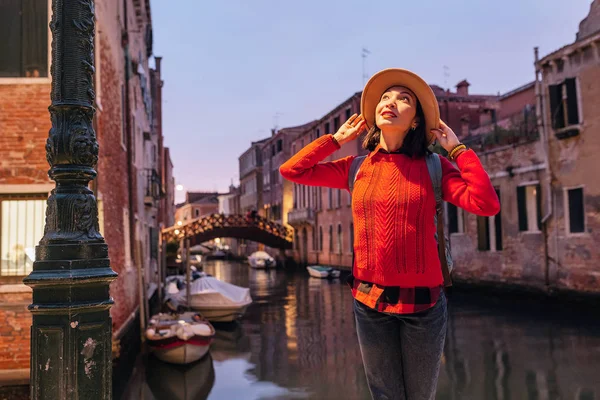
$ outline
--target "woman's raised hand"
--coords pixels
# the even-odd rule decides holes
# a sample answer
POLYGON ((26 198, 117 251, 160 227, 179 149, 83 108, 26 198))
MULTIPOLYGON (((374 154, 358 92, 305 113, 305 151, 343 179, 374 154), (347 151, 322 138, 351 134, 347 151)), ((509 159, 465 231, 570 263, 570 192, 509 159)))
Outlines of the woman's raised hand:
POLYGON ((357 138, 361 134, 365 127, 365 121, 363 116, 355 113, 343 124, 333 136, 340 145, 353 140, 357 138))

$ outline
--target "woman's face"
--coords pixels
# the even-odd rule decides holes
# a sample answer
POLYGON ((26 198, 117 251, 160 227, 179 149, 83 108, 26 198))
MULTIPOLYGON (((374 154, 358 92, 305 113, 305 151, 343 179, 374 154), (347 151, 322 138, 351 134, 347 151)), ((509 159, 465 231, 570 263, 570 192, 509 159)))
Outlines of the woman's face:
POLYGON ((381 97, 379 102, 376 107, 375 123, 383 131, 395 131, 406 132, 419 122, 415 120, 417 108, 417 98, 411 90, 402 86, 393 86, 384 92, 381 97))

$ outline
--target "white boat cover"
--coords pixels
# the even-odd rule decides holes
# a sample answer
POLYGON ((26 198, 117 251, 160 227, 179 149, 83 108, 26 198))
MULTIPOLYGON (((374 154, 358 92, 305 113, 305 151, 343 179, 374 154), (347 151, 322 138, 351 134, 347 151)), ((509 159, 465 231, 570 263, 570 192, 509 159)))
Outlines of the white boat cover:
MULTIPOLYGON (((249 289, 240 287, 226 282, 221 281, 213 277, 207 276, 195 280, 190 284, 191 288, 192 306, 201 306, 204 308, 225 308, 233 306, 238 307, 244 306, 250 304, 252 300, 249 289)), ((169 298, 179 304, 186 304, 186 295, 187 297, 186 287, 178 292, 170 294, 169 298)))
POLYGON ((249 256, 249 258, 258 259, 273 259, 267 252, 261 251, 256 251, 249 256))

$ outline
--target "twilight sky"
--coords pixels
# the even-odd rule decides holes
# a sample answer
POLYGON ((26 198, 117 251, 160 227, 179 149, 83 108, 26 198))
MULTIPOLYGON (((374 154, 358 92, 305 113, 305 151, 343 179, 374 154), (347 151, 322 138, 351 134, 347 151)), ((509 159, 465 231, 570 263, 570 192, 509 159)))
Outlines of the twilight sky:
POLYGON ((154 55, 163 57, 163 133, 174 163, 176 182, 188 190, 226 190, 231 181, 238 183, 238 156, 248 148, 250 142, 270 135, 270 128, 299 125, 322 116, 363 86, 361 49, 365 46, 371 53, 366 60, 366 71, 369 76, 386 67, 402 67, 415 71, 430 83, 455 90, 454 85, 465 78, 471 83, 470 93, 483 94, 505 93, 534 79, 533 46, 540 46, 540 57, 574 41, 580 20, 587 15, 592 0, 509 0, 497 1, 477 0, 367 1, 352 0, 336 1, 241 0, 219 1, 189 0, 151 0, 154 35, 154 55))

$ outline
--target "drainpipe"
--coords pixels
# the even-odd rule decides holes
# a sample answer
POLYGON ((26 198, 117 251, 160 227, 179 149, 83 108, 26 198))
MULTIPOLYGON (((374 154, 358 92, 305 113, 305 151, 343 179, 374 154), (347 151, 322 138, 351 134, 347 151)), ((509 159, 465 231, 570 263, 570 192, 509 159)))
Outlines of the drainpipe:
POLYGON ((545 181, 546 203, 546 213, 541 220, 544 238, 545 262, 545 284, 548 291, 550 290, 550 262, 553 261, 556 266, 557 261, 558 243, 558 236, 555 232, 556 245, 555 252, 555 258, 551 259, 549 252, 549 221, 555 211, 554 209, 556 204, 554 191, 552 189, 552 172, 550 167, 549 146, 549 142, 548 133, 546 129, 544 108, 545 106, 545 93, 543 89, 543 83, 540 79, 540 70, 538 69, 539 55, 539 50, 537 46, 534 48, 535 68, 536 68, 535 75, 536 114, 537 126, 542 143, 544 158, 546 177, 545 181))

